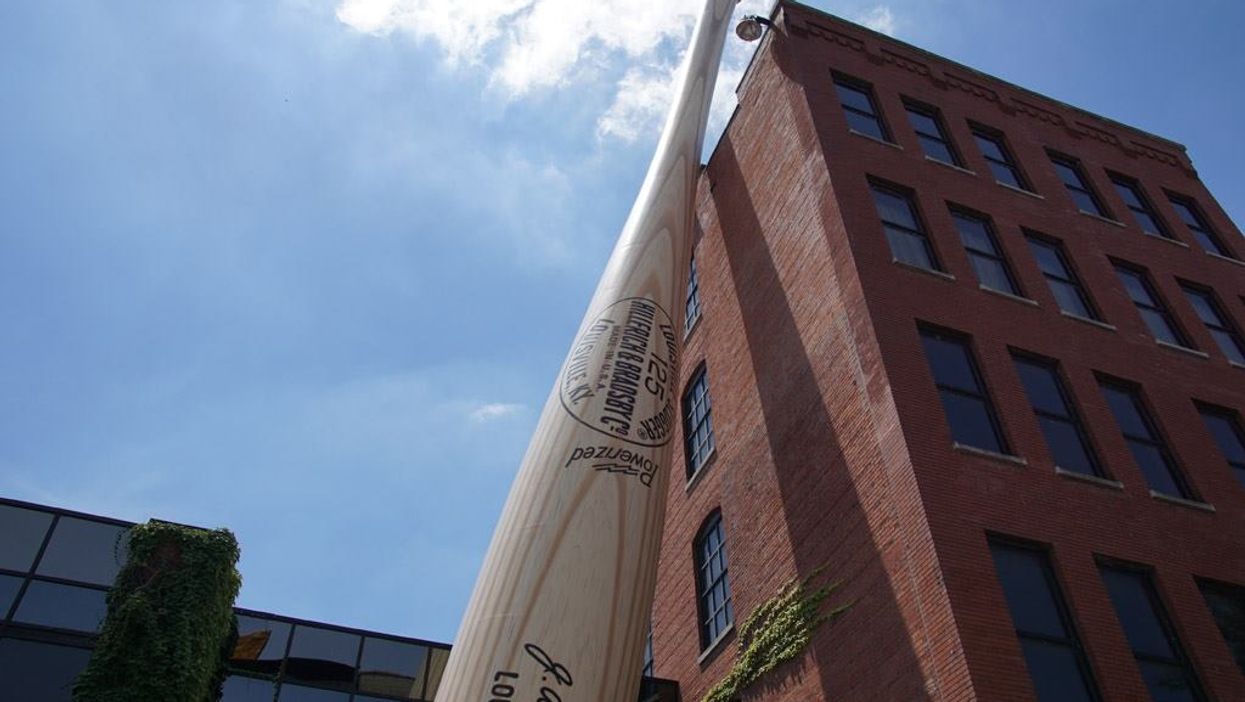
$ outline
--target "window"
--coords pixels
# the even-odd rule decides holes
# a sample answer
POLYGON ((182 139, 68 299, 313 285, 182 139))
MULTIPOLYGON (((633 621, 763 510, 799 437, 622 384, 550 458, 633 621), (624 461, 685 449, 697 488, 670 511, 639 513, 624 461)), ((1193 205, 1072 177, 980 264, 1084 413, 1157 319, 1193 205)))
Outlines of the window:
POLYGON ((849 128, 853 131, 867 135, 883 141, 890 141, 889 136, 871 95, 871 88, 866 84, 841 76, 835 75, 834 82, 849 128))
POLYGON ((71 702, 71 692, 75 679, 86 668, 91 656, 91 650, 16 639, 0 639, 0 688, 6 699, 25 700, 36 700, 40 702, 71 702))
POLYGON ((0 505, 0 534, 4 534, 4 538, 0 539, 0 568, 23 572, 28 572, 32 566, 52 521, 52 514, 8 505, 0 505))
POLYGON ((1208 406, 1199 406, 1199 411, 1208 430, 1238 481, 1245 488, 1245 433, 1242 429, 1238 416, 1230 410, 1208 406))
POLYGON ((952 210, 952 217, 975 273, 981 285, 987 288, 1016 296, 1020 294, 1011 271, 998 246, 989 221, 982 217, 962 211, 952 210))
POLYGON ((29 624, 83 632, 97 632, 106 612, 106 591, 56 583, 34 580, 29 583, 18 605, 12 621, 29 624))
POLYGON ((1161 603, 1149 573, 1132 568, 1100 564, 1099 568, 1122 629, 1131 647, 1138 666, 1153 699, 1161 702, 1191 700, 1204 700, 1199 684, 1161 603))
POLYGON ((358 676, 358 688, 361 692, 384 695, 406 699, 421 699, 424 693, 424 671, 429 650, 425 647, 399 641, 372 637, 366 637, 364 641, 358 676))
POLYGON ((1170 344, 1188 348, 1192 348, 1187 338, 1177 325, 1160 298, 1153 288, 1145 273, 1127 266, 1116 264, 1115 268, 1118 276, 1126 291, 1149 330, 1157 340, 1170 344))
POLYGON ((435 699, 444 670, 448 661, 449 653, 449 648, 432 648, 430 655, 428 669, 428 680, 425 695, 426 699, 431 700, 435 699))
POLYGON ((1110 178, 1117 192, 1127 207, 1132 213, 1135 220, 1144 232, 1166 238, 1173 238, 1146 196, 1140 185, 1137 181, 1118 175, 1112 174, 1110 178))
POLYGON ((274 696, 275 684, 272 680, 246 677, 237 675, 230 675, 223 683, 220 702, 271 702, 274 696))
POLYGON ((1207 252, 1226 257, 1232 257, 1231 253, 1224 247, 1198 207, 1192 200, 1177 196, 1169 193, 1169 201, 1179 217, 1184 223, 1202 248, 1207 252))
POLYGON ((281 663, 284 658, 291 628, 290 623, 246 615, 238 615, 238 639, 229 662, 232 669, 250 671, 274 676, 278 673, 281 663))
POLYGON ((652 639, 651 625, 646 636, 646 641, 643 656, 642 677, 654 677, 654 667, 652 639))
POLYGON ((1223 583, 1199 580, 1198 586, 1241 672, 1245 675, 1245 587, 1223 583))
POLYGON ((1014 355, 1013 359, 1056 466, 1063 469, 1085 474, 1101 475, 1100 465, 1088 439, 1086 432, 1061 379, 1056 362, 1025 355, 1014 355))
POLYGON ((21 578, 9 575, 0 574, 0 626, 7 616, 9 611, 24 580, 21 578))
POLYGON ((685 303, 685 332, 691 329, 700 316, 701 309, 698 291, 698 280, 694 254, 690 262, 690 266, 685 303))
POLYGON ((1040 550, 991 539, 990 546, 996 570, 1039 702, 1070 702, 1098 700, 1098 696, 1087 661, 1069 615, 1047 555, 1040 550))
POLYGON ((1187 284, 1182 284, 1182 288, 1191 305, 1225 356, 1235 363, 1245 365, 1245 347, 1237 330, 1216 299, 1212 291, 1187 284))
POLYGON ((281 685, 277 702, 349 702, 351 696, 347 693, 286 683, 281 685))
POLYGON ((990 401, 986 393, 966 338, 948 332, 922 327, 920 333, 925 352, 944 410, 955 443, 999 453, 1007 453, 1007 449, 990 401))
POLYGON ((1159 493, 1191 499, 1191 494, 1178 470, 1173 459, 1154 422, 1144 406, 1138 390, 1131 386, 1105 379, 1100 381, 1100 387, 1128 445, 1131 454, 1145 477, 1150 488, 1159 493))
POLYGON ((938 112, 934 108, 905 101, 905 108, 910 123, 926 156, 939 161, 957 166, 961 165, 961 161, 946 133, 938 112))
POLYGON ((972 132, 975 140, 981 152, 996 180, 1001 183, 1020 189, 1029 190, 1028 185, 1011 154, 1006 144, 1003 136, 999 133, 979 125, 972 125, 972 132))
POLYGON ((685 459, 689 480, 707 461, 713 452, 715 445, 711 417, 711 408, 706 369, 702 363, 685 390, 682 399, 685 459))
POLYGON ((1099 316, 1070 265, 1060 244, 1027 234, 1028 242, 1040 269, 1047 281, 1053 295, 1061 310, 1069 314, 1086 319, 1099 320, 1099 316))
POLYGON ((874 202, 893 256, 894 260, 911 265, 931 270, 940 270, 931 245, 922 227, 911 199, 906 193, 873 183, 872 188, 874 202))
POLYGON ((360 642, 360 635, 305 625, 296 625, 286 662, 285 679, 329 686, 339 689, 350 689, 354 685, 360 642))
POLYGON ((1050 153, 1049 155, 1057 173, 1074 203, 1080 211, 1102 217, 1108 216, 1106 211, 1097 195, 1088 183, 1078 163, 1073 159, 1058 154, 1050 153))
POLYGON ((117 573, 126 560, 128 543, 124 536, 127 530, 121 526, 70 517, 60 517, 57 522, 50 540, 37 569, 38 574, 103 585, 111 586, 117 573))
POLYGON ((696 581, 700 622, 700 641, 702 650, 708 648, 725 633, 733 621, 730 589, 727 574, 727 564, 721 513, 716 511, 706 521, 696 538, 694 548, 695 565, 697 572, 696 581))

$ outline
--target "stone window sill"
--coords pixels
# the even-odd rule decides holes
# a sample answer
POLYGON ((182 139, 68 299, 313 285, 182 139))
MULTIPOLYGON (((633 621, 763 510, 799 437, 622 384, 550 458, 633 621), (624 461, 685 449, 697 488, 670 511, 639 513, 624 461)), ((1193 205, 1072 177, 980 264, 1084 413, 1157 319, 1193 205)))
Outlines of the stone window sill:
POLYGON ((1062 477, 1087 483, 1095 486, 1117 490, 1123 490, 1123 483, 1119 481, 1099 476, 1066 469, 1056 466, 1055 469, 1056 474, 1062 477))
POLYGON ((1238 259, 1207 251, 1205 251, 1206 255, 1240 266, 1245 266, 1245 262, 1238 259))
POLYGON ((1150 497, 1159 501, 1207 512, 1213 513, 1216 511, 1213 505, 1200 501, 1187 499, 1152 490, 1149 490, 1150 497))
POLYGON ((852 129, 848 129, 849 133, 856 136, 861 137, 870 141, 887 146, 902 151, 903 147, 898 144, 878 138, 872 135, 852 129))
POLYGON ((983 284, 979 284, 979 289, 985 292, 1019 303, 1038 308, 1039 304, 1036 300, 1016 295, 988 287, 983 284))
POLYGON ((732 622, 719 634, 717 638, 706 647, 700 654, 697 659, 698 665, 703 665, 711 658, 715 657, 722 647, 724 643, 734 632, 734 626, 732 622))
POLYGON ((892 258, 892 263, 907 269, 922 273, 946 280, 951 281, 957 280, 954 275, 943 271, 927 268, 892 258))
POLYGON ((1061 309, 1061 314, 1065 317, 1103 329, 1110 331, 1116 331, 1116 326, 1097 320, 1081 316, 1061 309))
POLYGON ((1228 362, 1230 366, 1240 369, 1245 369, 1245 365, 1235 361, 1229 360, 1228 362))
POLYGON ((692 475, 687 481, 685 488, 685 494, 690 492, 700 480, 703 475, 705 474, 715 461, 716 457, 716 444, 700 467, 692 475))
POLYGON ((1006 463, 1018 466, 1028 466, 1027 460, 1022 457, 1009 454, 1005 454, 962 444, 953 441, 952 447, 955 451, 992 460, 1006 463))
POLYGON ((1095 213, 1084 210, 1078 210, 1079 214, 1096 220, 1122 228, 1127 228, 1127 225, 1117 220, 1095 213))
POLYGON ((1209 354, 1205 352, 1156 339, 1155 342, 1158 346, 1180 352, 1202 359, 1209 359, 1209 354))
POLYGON ((1191 247, 1186 243, 1179 240, 1148 232, 1142 232, 1149 238, 1158 240, 1168 244, 1177 246, 1188 250, 1191 247))
POLYGON ((1008 190, 1030 197, 1040 200, 1045 200, 1045 197, 1037 193, 1000 181, 995 180, 996 184, 1008 190))
POLYGON ((967 175, 976 176, 976 172, 955 164, 927 155, 926 154, 925 160, 967 175))

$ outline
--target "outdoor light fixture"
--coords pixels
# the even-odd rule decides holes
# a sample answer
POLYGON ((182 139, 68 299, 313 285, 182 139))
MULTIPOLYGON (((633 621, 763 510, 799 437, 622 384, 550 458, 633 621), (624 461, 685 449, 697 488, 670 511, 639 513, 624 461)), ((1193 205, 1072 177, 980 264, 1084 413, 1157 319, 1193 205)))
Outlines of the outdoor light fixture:
POLYGON ((743 40, 749 42, 755 41, 761 37, 763 32, 762 25, 772 28, 773 24, 770 20, 756 15, 747 15, 740 21, 735 30, 738 37, 743 40))

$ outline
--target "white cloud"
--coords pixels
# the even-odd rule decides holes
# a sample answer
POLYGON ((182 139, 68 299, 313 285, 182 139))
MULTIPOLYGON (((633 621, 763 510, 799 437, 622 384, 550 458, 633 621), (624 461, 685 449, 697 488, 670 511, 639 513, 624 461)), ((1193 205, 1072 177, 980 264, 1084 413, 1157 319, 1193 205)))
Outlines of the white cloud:
POLYGON ((894 37, 896 27, 894 16, 890 8, 884 5, 879 5, 869 10, 850 17, 851 20, 873 30, 894 37))
POLYGON ((508 416, 516 413, 524 409, 524 405, 511 403, 486 403, 478 406, 469 413, 470 419, 475 422, 482 423, 508 416))
MULTIPOLYGON (((679 61, 703 4, 701 0, 482 0, 448 4, 422 0, 338 0, 337 19, 362 33, 385 34, 401 30, 418 41, 437 43, 450 67, 476 66, 488 71, 491 86, 512 100, 540 89, 565 85, 578 79, 611 80, 615 86, 615 98, 597 124, 598 135, 632 141, 656 133, 666 112, 679 61)), ((729 38, 714 104, 715 122, 722 123, 734 107, 733 89, 755 46, 729 38)), ((767 14, 773 0, 744 0, 734 9, 737 16, 750 13, 767 14)))

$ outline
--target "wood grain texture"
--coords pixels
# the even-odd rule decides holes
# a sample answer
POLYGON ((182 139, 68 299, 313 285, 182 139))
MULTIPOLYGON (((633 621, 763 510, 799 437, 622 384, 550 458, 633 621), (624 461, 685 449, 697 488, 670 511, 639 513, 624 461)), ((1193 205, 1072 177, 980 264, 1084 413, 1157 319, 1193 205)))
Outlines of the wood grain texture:
POLYGON ((687 55, 673 105, 649 171, 542 415, 503 511, 436 696, 439 702, 572 702, 633 701, 637 695, 664 514, 664 497, 671 470, 671 442, 679 418, 678 355, 681 349, 684 294, 691 250, 694 187, 713 87, 735 0, 707 0, 687 55))

